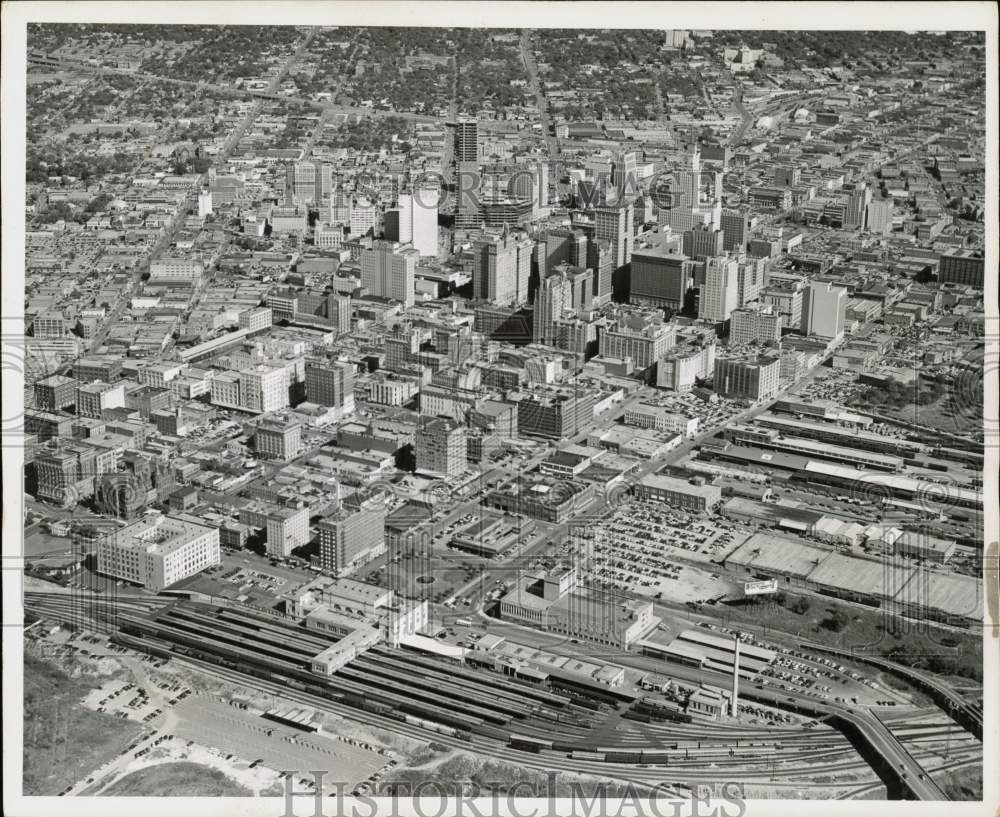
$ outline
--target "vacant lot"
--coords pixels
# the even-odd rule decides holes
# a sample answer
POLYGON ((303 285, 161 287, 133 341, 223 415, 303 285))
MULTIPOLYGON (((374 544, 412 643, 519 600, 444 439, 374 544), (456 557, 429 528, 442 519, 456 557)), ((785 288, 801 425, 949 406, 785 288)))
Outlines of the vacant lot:
POLYGON ((139 724, 88 710, 81 703, 83 697, 100 684, 84 678, 72 679, 52 665, 26 653, 24 668, 24 794, 29 795, 55 795, 119 754, 141 730, 139 724))
POLYGON ((102 796, 190 796, 223 797, 252 796, 252 792, 215 769, 195 763, 185 762, 174 762, 161 764, 133 772, 117 781, 102 792, 102 796))
POLYGON ((982 679, 982 651, 980 639, 973 634, 951 631, 895 616, 880 609, 850 604, 826 597, 793 594, 785 592, 783 604, 776 603, 775 597, 764 597, 720 605, 713 610, 728 625, 749 625, 753 628, 763 628, 765 633, 788 633, 863 654, 883 655, 900 663, 942 674, 955 675, 976 680, 982 679), (801 597, 807 603, 803 612, 795 612, 795 601, 801 597), (832 620, 841 614, 845 623, 841 630, 832 626, 832 620))

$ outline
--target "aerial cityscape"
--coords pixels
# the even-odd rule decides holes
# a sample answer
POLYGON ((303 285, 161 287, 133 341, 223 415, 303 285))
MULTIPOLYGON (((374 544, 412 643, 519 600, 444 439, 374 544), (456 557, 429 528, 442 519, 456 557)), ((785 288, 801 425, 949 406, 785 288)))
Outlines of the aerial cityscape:
POLYGON ((350 27, 282 24, 28 24, 23 337, 14 338, 24 382, 23 453, 23 794, 34 796, 252 797, 301 799, 300 814, 337 798, 413 795, 714 797, 738 806, 756 800, 984 800, 984 766, 984 513, 996 508, 982 481, 997 409, 983 398, 989 351, 987 196, 986 34, 982 32, 350 27))

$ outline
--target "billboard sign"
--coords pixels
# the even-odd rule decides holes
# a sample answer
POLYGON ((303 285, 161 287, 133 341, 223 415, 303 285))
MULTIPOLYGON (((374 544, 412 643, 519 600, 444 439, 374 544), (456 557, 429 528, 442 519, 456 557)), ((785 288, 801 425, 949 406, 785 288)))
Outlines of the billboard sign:
POLYGON ((745 596, 768 594, 777 592, 778 587, 777 580, 773 579, 772 580, 749 582, 744 583, 744 592, 745 596))

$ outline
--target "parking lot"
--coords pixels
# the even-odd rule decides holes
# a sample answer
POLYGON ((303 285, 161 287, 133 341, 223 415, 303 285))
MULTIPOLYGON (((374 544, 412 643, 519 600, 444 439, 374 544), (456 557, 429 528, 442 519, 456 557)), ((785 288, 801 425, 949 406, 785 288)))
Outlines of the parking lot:
POLYGON ((710 567, 702 568, 688 563, 692 561, 709 565, 747 538, 735 532, 731 526, 707 520, 655 503, 636 502, 617 508, 612 517, 594 528, 593 536, 578 537, 565 546, 585 569, 586 576, 596 586, 633 591, 639 594, 678 602, 703 601, 724 597, 737 589, 737 585, 723 578, 710 567))
POLYGON ((276 770, 288 769, 303 770, 303 779, 295 782, 297 787, 309 788, 312 784, 311 776, 304 771, 327 769, 329 780, 341 782, 351 787, 369 779, 389 764, 389 759, 374 749, 330 738, 323 734, 306 732, 279 724, 212 697, 197 695, 174 707, 176 722, 171 735, 180 740, 215 747, 226 754, 226 760, 238 758, 276 770))

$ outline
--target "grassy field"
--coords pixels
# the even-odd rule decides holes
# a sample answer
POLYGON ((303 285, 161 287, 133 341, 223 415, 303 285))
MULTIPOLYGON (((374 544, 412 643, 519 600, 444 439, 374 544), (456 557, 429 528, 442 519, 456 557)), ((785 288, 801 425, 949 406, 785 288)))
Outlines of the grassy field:
POLYGON ((153 766, 133 772, 118 780, 102 792, 102 796, 187 796, 228 797, 253 796, 251 791, 215 769, 192 762, 173 762, 153 766))
POLYGON ((831 598, 815 596, 800 596, 786 592, 785 604, 781 605, 766 597, 760 597, 758 603, 721 605, 715 608, 715 613, 730 623, 766 627, 768 631, 783 632, 865 654, 886 655, 899 662, 940 673, 982 680, 982 644, 978 636, 951 631, 896 617, 881 610, 842 602, 831 598), (834 616, 834 611, 840 611, 848 620, 843 629, 836 631, 824 625, 834 616), (791 608, 799 597, 808 602, 808 609, 799 614, 791 608))
POLYGON ((70 678, 53 665, 26 654, 24 668, 24 794, 29 795, 55 795, 119 754, 141 730, 139 724, 86 709, 80 702, 87 693, 99 685, 88 680, 70 678))
POLYGON ((981 765, 972 765, 966 767, 936 774, 932 776, 942 787, 949 798, 956 801, 977 801, 983 798, 983 769, 981 765))
POLYGON ((613 780, 603 780, 571 774, 551 772, 552 778, 544 772, 463 753, 458 754, 428 768, 398 768, 380 783, 375 794, 388 795, 395 791, 402 796, 422 784, 428 788, 420 790, 429 797, 444 793, 454 796, 459 793, 472 794, 473 790, 481 796, 509 793, 515 796, 547 797, 550 793, 557 797, 593 797, 603 785, 607 796, 626 796, 628 784, 613 780))

